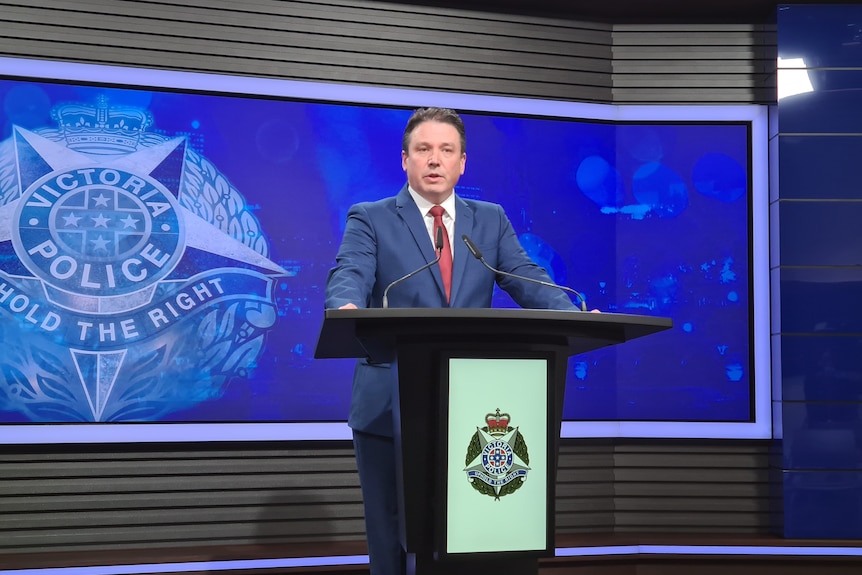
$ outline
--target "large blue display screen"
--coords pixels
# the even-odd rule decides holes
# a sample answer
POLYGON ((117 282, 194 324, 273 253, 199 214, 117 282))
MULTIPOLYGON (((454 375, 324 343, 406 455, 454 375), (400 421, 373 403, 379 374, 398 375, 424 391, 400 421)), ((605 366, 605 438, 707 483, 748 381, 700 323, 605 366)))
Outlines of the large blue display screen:
MULTIPOLYGON (((14 428, 16 424, 111 422, 289 422, 346 420, 353 361, 312 359, 322 317, 325 279, 334 261, 349 204, 394 195, 406 181, 400 165, 401 134, 411 109, 152 89, 127 89, 14 79, 1 80, 0 195, 0 421, 14 428)), ((557 281, 585 293, 591 309, 673 317, 673 330, 572 359, 564 415, 567 420, 698 421, 748 422, 753 419, 752 382, 750 242, 751 160, 748 122, 663 123, 594 121, 461 110, 467 129, 467 167, 456 191, 463 196, 502 203, 527 251, 557 281)), ((513 305, 500 292, 495 305, 513 305)))

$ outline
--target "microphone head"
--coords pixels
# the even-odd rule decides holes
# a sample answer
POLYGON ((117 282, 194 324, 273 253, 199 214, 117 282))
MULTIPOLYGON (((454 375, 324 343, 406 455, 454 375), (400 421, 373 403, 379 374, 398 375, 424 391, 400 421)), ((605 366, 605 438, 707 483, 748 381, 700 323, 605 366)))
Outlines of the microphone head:
POLYGON ((443 232, 443 228, 444 227, 440 226, 436 228, 435 244, 435 248, 437 252, 441 252, 444 247, 443 232))
POLYGON ((469 237, 465 234, 466 235, 462 235, 462 239, 468 248, 473 257, 479 260, 482 260, 482 253, 469 237))

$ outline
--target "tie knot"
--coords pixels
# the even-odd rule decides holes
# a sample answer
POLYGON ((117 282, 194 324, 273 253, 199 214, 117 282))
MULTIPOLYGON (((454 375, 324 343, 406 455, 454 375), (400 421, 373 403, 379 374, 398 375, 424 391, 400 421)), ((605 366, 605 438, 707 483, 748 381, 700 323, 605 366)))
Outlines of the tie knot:
POLYGON ((444 208, 443 207, 439 205, 435 205, 430 209, 429 213, 435 218, 442 217, 442 216, 445 212, 444 208))

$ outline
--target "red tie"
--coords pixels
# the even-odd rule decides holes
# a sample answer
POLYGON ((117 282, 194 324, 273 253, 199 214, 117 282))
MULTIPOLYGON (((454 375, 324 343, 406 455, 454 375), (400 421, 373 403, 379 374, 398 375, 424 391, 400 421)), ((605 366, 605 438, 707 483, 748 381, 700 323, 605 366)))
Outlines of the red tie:
POLYGON ((434 237, 436 237, 438 227, 442 228, 443 248, 440 257, 439 265, 448 303, 450 298, 452 274, 452 255, 449 238, 449 235, 443 222, 442 217, 445 211, 441 206, 435 205, 429 210, 434 219, 434 237))

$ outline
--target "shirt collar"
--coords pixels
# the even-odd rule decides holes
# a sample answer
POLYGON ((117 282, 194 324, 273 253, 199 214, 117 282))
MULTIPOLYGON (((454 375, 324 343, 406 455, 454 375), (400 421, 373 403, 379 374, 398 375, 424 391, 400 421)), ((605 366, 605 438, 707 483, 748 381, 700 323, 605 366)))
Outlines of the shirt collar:
MULTIPOLYGON (((419 209, 421 214, 426 217, 431 208, 435 205, 417 193, 408 185, 408 191, 419 209)), ((440 204, 444 209, 447 215, 454 220, 455 218, 455 195, 453 192, 449 197, 440 204)))

